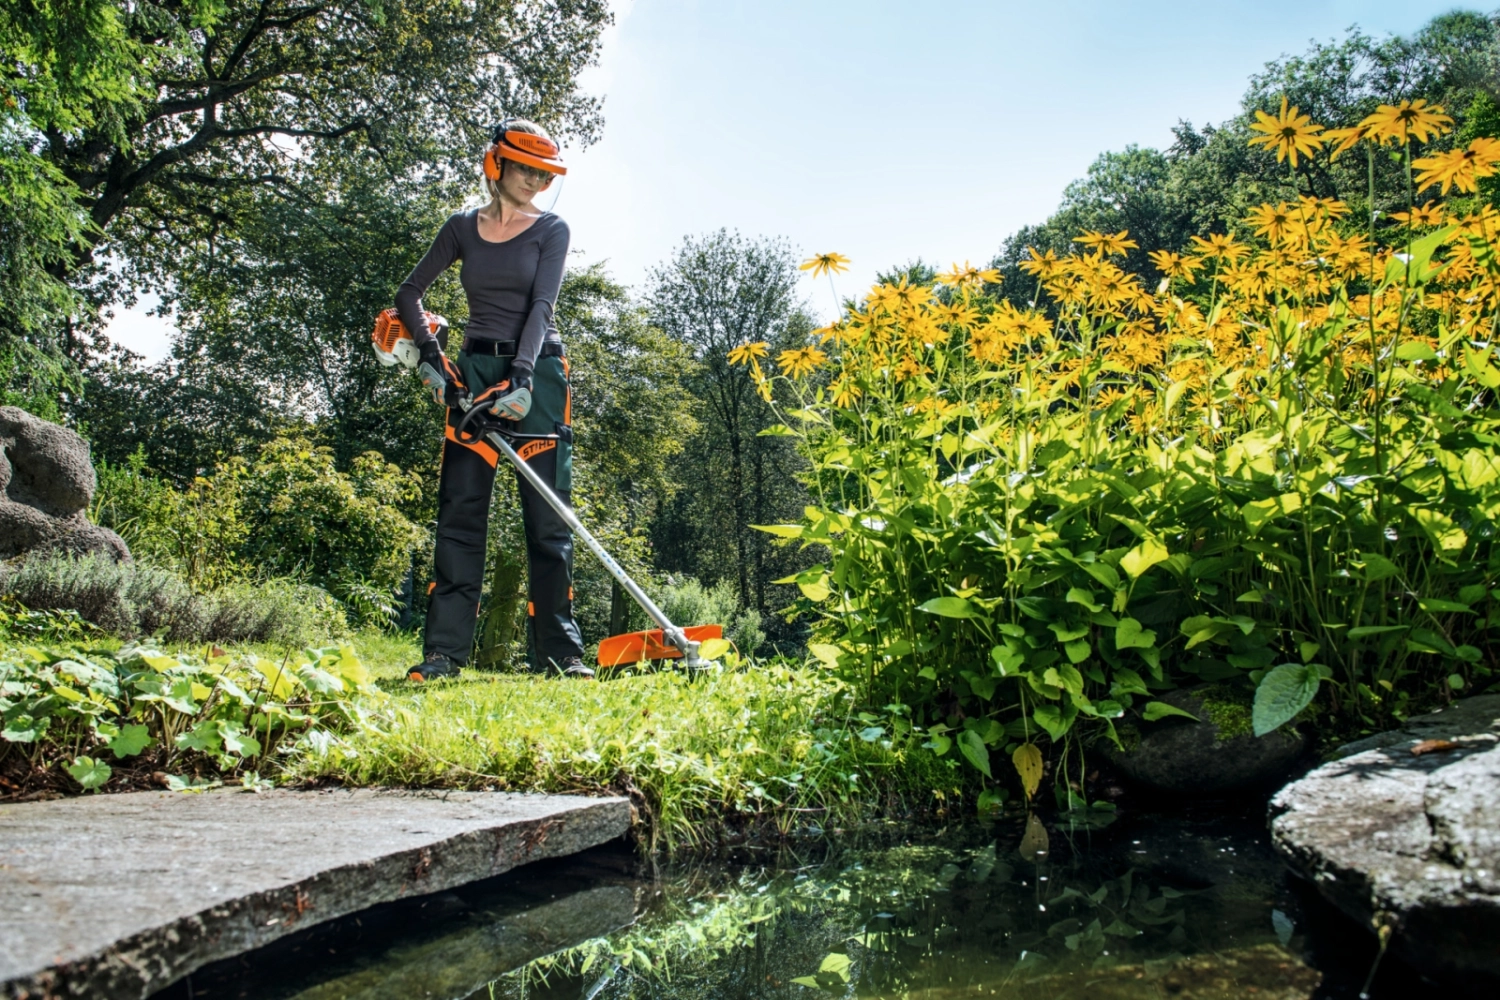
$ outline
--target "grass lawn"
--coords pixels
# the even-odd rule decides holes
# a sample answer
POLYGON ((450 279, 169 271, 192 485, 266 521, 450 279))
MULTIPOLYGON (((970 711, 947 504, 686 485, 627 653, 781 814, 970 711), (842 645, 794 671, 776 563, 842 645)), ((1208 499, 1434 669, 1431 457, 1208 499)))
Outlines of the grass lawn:
POLYGON ((817 671, 775 663, 692 678, 668 671, 613 677, 594 683, 530 676, 466 672, 462 678, 416 685, 403 680, 404 669, 419 658, 417 647, 404 638, 367 633, 355 640, 360 656, 390 697, 366 726, 309 748, 286 764, 287 780, 335 780, 339 783, 629 795, 637 809, 641 835, 655 848, 696 847, 761 826, 783 833, 852 825, 876 816, 927 812, 934 803, 933 789, 951 789, 959 783, 950 767, 910 741, 893 741, 851 714, 853 701, 842 684, 817 671))

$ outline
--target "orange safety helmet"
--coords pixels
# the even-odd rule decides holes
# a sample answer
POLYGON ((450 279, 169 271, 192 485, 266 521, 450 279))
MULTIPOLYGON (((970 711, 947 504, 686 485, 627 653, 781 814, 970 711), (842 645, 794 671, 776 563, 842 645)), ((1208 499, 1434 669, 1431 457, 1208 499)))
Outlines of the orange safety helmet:
POLYGON ((560 148, 556 142, 547 137, 507 128, 516 119, 507 119, 496 128, 491 145, 485 153, 483 166, 486 177, 493 181, 498 181, 501 174, 499 159, 507 159, 558 175, 565 175, 567 171, 560 159, 560 148))

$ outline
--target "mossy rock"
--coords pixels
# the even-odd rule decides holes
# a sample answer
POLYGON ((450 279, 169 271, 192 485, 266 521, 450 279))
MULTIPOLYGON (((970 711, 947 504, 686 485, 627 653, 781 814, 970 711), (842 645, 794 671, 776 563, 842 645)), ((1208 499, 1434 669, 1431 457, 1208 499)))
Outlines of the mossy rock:
POLYGON ((1160 695, 1157 699, 1194 715, 1199 721, 1173 716, 1151 723, 1137 716, 1121 727, 1124 751, 1111 747, 1108 754, 1122 773, 1134 784, 1159 792, 1219 796, 1274 788, 1289 777, 1310 749, 1310 738, 1294 727, 1288 726, 1262 737, 1254 737, 1251 722, 1252 693, 1221 685, 1201 685, 1160 695), (1128 728, 1132 732, 1127 740, 1122 732, 1128 728))

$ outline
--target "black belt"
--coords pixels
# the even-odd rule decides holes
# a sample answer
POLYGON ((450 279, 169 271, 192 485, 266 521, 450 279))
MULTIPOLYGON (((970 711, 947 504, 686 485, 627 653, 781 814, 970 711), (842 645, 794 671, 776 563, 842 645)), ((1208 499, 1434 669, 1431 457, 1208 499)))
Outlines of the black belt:
MULTIPOLYGON (((463 352, 472 355, 483 355, 499 357, 516 357, 519 341, 501 341, 484 339, 466 338, 462 348, 463 352)), ((563 346, 560 341, 544 341, 539 352, 539 357, 564 357, 563 346)))

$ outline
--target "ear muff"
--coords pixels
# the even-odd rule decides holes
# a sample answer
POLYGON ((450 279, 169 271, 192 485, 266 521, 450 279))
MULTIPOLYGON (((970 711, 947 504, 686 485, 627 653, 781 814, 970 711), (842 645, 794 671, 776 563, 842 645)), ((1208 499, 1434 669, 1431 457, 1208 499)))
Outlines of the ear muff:
POLYGON ((498 145, 492 145, 486 152, 484 156, 483 165, 485 176, 492 181, 498 181, 502 173, 497 158, 498 145))

